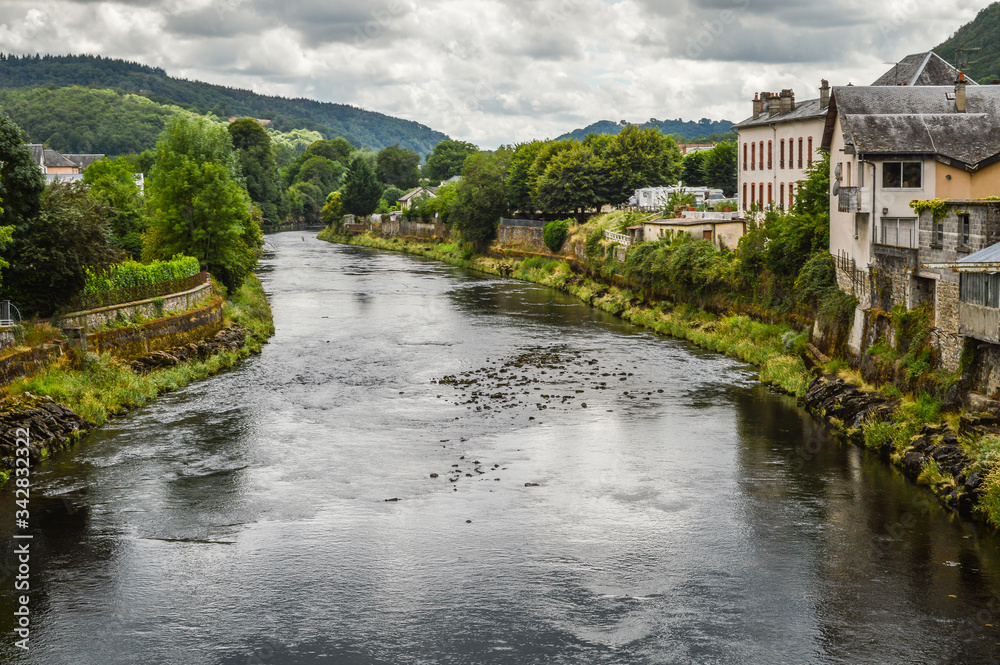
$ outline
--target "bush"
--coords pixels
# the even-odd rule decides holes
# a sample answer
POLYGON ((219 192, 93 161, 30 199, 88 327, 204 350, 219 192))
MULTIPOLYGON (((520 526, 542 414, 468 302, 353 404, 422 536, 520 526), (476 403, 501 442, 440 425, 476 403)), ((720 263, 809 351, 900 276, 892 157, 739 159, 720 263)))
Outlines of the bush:
POLYGON ((569 234, 570 220, 551 221, 543 227, 543 236, 545 244, 553 253, 557 253, 561 250, 564 243, 569 234))
POLYGON ((103 271, 97 273, 87 270, 87 278, 83 293, 89 295, 154 284, 193 276, 201 272, 199 261, 192 257, 178 255, 168 261, 158 261, 148 264, 144 264, 131 260, 116 264, 103 271))

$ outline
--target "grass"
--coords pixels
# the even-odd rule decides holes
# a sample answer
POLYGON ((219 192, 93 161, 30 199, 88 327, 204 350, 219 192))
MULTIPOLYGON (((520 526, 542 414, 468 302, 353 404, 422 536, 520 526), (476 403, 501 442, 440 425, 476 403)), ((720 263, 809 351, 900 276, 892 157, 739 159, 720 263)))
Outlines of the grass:
POLYGON ((77 360, 67 356, 35 376, 15 381, 7 390, 13 396, 29 393, 48 396, 70 408, 93 425, 100 425, 121 412, 146 404, 162 392, 176 390, 194 381, 202 379, 234 366, 244 357, 260 351, 264 342, 274 332, 271 312, 259 280, 251 275, 226 304, 224 313, 226 322, 244 325, 250 332, 243 348, 237 351, 224 351, 205 360, 190 360, 171 367, 141 375, 134 374, 127 363, 108 354, 101 355, 89 354, 77 360))

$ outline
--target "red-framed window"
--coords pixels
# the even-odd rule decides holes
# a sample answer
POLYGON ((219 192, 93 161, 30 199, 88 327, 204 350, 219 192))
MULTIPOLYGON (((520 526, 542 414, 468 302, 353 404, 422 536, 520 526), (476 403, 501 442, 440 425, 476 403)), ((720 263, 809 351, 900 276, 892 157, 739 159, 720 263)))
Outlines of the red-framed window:
POLYGON ((801 169, 803 168, 803 140, 800 136, 798 139, 798 168, 801 169))
POLYGON ((811 167, 813 160, 813 137, 809 136, 808 139, 807 165, 811 167))
POLYGON ((773 169, 773 148, 772 141, 768 140, 767 162, 767 166, 768 170, 773 169))
POLYGON ((752 204, 756 199, 756 183, 751 183, 750 188, 750 200, 752 204))
POLYGON ((747 195, 748 191, 748 187, 747 183, 743 183, 742 192, 742 208, 744 211, 748 209, 748 197, 747 195))
POLYGON ((772 183, 767 183, 767 200, 769 206, 773 203, 773 187, 772 183))
POLYGON ((747 171, 748 167, 748 147, 747 143, 744 143, 743 148, 743 171, 747 171))
POLYGON ((763 171, 764 169, 764 142, 760 140, 759 147, 759 169, 763 171))
POLYGON ((785 139, 781 139, 780 143, 779 154, 779 160, 780 168, 783 169, 785 168, 785 139))
POLYGON ((785 185, 783 182, 779 184, 779 195, 778 202, 779 208, 784 208, 785 192, 785 185))
POLYGON ((756 142, 751 145, 751 170, 756 170, 756 142))

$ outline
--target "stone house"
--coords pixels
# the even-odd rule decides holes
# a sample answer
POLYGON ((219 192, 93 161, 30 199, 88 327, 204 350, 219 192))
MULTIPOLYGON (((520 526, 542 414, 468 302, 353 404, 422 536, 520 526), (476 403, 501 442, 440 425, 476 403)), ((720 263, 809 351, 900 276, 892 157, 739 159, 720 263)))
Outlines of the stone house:
POLYGON ((910 309, 929 302, 934 315, 933 337, 945 368, 957 368, 965 334, 959 319, 961 278, 954 265, 1000 241, 1000 204, 983 199, 1000 193, 1000 86, 970 86, 961 75, 950 86, 840 87, 833 89, 823 137, 823 149, 830 152, 832 172, 830 250, 836 259, 838 284, 860 300, 849 348, 860 354, 871 340, 865 340, 866 322, 873 311, 889 311, 899 304, 910 309), (947 202, 917 214, 910 202, 943 199, 947 202))
MULTIPOLYGON (((705 213, 694 218, 688 217, 669 219, 657 219, 644 222, 641 227, 632 227, 629 231, 632 240, 655 241, 670 237, 680 233, 686 233, 697 239, 709 240, 719 249, 735 249, 739 241, 746 233, 746 221, 742 219, 735 219, 735 213, 705 213), (637 230, 641 228, 641 237, 637 230)), ((698 214, 690 212, 686 215, 698 214)))

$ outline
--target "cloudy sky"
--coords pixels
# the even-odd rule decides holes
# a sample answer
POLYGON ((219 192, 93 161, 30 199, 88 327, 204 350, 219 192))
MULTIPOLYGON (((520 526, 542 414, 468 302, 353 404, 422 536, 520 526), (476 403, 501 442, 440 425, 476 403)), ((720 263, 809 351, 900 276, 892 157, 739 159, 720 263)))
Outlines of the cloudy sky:
POLYGON ((821 77, 836 85, 869 83, 901 57, 936 46, 989 3, 981 0, 473 0, 0 0, 0 51, 16 53, 88 53, 133 60, 161 67, 174 76, 254 89, 258 92, 341 102, 414 120, 485 148, 527 139, 552 137, 601 119, 639 121, 670 118, 739 120, 748 116, 754 91, 793 88, 799 98, 816 97, 821 77))

